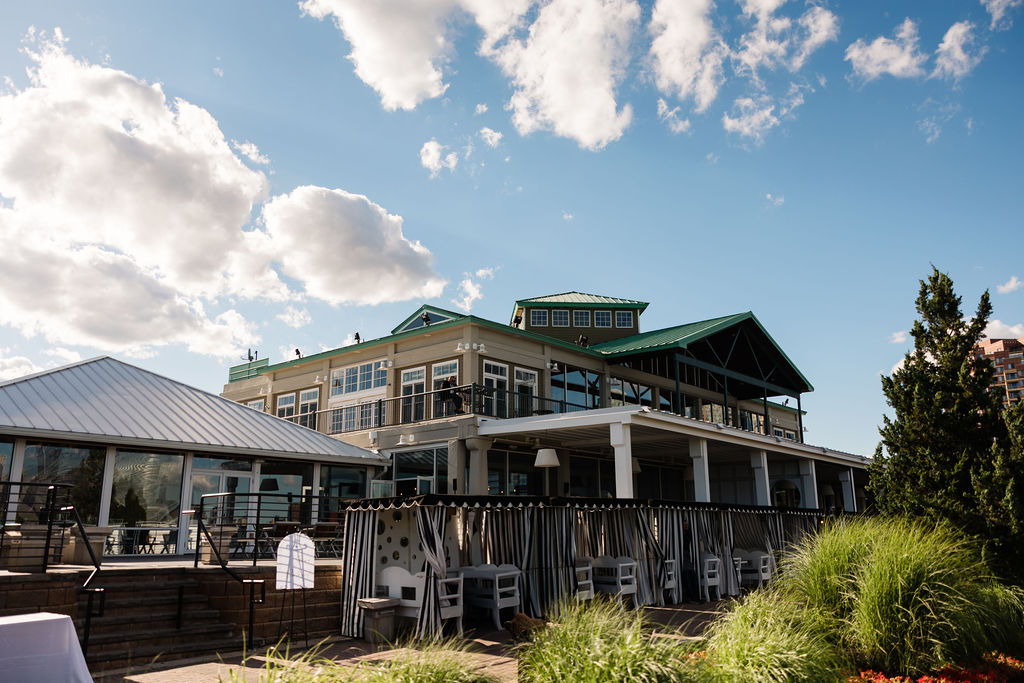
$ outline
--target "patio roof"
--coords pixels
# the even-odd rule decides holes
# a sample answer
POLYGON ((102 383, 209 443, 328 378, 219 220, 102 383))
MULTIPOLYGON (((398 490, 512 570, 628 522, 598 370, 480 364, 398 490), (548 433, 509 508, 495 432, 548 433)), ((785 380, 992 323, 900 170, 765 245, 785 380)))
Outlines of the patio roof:
POLYGON ((42 439, 60 439, 130 446, 247 455, 305 458, 372 465, 383 462, 376 454, 317 432, 109 357, 101 357, 0 383, 0 433, 42 439))

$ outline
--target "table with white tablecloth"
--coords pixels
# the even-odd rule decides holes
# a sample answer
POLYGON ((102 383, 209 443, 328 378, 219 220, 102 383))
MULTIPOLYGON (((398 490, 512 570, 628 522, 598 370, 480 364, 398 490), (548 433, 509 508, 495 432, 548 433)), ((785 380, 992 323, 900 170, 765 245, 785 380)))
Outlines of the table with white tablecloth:
POLYGON ((66 615, 42 612, 0 618, 0 682, 35 683, 93 683, 87 667, 72 620, 66 615))

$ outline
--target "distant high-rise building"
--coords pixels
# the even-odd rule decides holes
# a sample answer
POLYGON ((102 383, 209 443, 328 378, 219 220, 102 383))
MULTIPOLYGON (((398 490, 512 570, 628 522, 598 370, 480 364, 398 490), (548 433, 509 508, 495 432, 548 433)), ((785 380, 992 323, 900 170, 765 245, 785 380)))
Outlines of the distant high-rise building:
POLYGON ((1004 405, 1013 405, 1024 398, 1024 337, 1017 339, 985 339, 975 348, 979 358, 983 357, 992 360, 995 370, 991 388, 1002 396, 1004 405))

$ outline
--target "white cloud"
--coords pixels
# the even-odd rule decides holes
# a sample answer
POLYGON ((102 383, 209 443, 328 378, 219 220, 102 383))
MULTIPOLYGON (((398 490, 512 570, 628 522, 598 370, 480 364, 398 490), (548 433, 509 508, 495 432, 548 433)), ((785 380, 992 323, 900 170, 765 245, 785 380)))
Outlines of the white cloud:
POLYGON ((446 168, 450 171, 454 170, 458 163, 458 153, 454 152, 444 153, 445 147, 433 139, 423 144, 420 153, 420 160, 423 167, 429 170, 431 177, 437 177, 442 168, 446 168))
POLYGON ((969 54, 969 49, 974 41, 973 31, 974 25, 967 21, 962 21, 953 24, 947 31, 936 52, 936 64, 931 76, 957 81, 970 73, 980 62, 986 51, 985 47, 980 48, 973 55, 969 54))
POLYGON ((764 133, 778 125, 780 121, 774 113, 775 106, 766 95, 756 99, 746 97, 737 98, 732 107, 737 116, 733 117, 728 114, 723 114, 723 125, 726 131, 737 133, 742 136, 752 138, 759 143, 763 138, 764 133))
POLYGON ((488 127, 485 127, 480 130, 478 134, 488 146, 494 148, 498 146, 503 136, 503 134, 488 127))
POLYGON ((1024 324, 1011 325, 1003 322, 997 319, 993 319, 988 324, 984 332, 984 336, 991 339, 1018 338, 1024 337, 1024 324))
POLYGON ((28 357, 11 355, 12 351, 10 348, 0 348, 0 380, 5 380, 18 378, 40 372, 47 369, 37 365, 28 357))
POLYGON ((869 44, 860 38, 846 49, 845 60, 850 61, 855 75, 867 82, 886 74, 899 78, 916 77, 924 74, 924 65, 928 57, 918 51, 918 33, 916 24, 908 18, 896 29, 895 40, 884 37, 878 37, 869 44))
POLYGON ((657 105, 658 118, 667 125, 672 133, 677 134, 688 131, 691 126, 690 120, 679 118, 680 107, 670 108, 664 99, 659 98, 657 105))
POLYGON ((784 196, 778 195, 774 195, 771 193, 767 193, 765 197, 767 201, 770 206, 779 207, 783 205, 785 201, 784 196))
POLYGON ((889 343, 896 344, 902 344, 906 342, 908 338, 908 332, 903 330, 890 334, 889 343))
POLYGON ((790 69, 794 71, 801 69, 809 56, 828 42, 838 40, 839 28, 839 21, 835 14, 819 6, 812 6, 798 19, 798 25, 803 35, 790 62, 790 69))
POLYGON ((710 14, 715 4, 710 0, 658 0, 653 8, 649 29, 652 39, 649 53, 658 89, 663 93, 684 100, 692 97, 697 113, 705 111, 715 99, 724 80, 722 64, 730 51, 712 24, 710 14))
POLYGON ((720 158, 719 155, 712 152, 708 152, 705 157, 706 161, 712 164, 717 164, 720 158))
POLYGON ((1021 6, 1023 0, 980 0, 981 3, 989 13, 991 17, 990 30, 1002 30, 1010 28, 1012 21, 1008 15, 1010 10, 1021 6))
POLYGON ((290 327, 296 328, 300 328, 309 324, 312 322, 312 318, 307 309, 299 309, 293 306, 288 306, 283 313, 277 315, 276 318, 290 327))
POLYGON ((525 40, 513 36, 495 49, 492 56, 512 82, 514 91, 509 103, 513 123, 520 134, 526 135, 543 129, 576 141, 582 148, 597 150, 620 138, 632 119, 632 107, 627 103, 620 108, 616 100, 616 89, 625 77, 625 68, 629 60, 629 43, 640 16, 640 6, 633 0, 553 0, 540 8, 525 40))
POLYGON ((960 105, 953 103, 943 103, 929 98, 917 108, 925 116, 917 122, 917 128, 925 137, 927 143, 931 144, 939 138, 945 125, 949 123, 960 110, 960 105))
POLYGON ((480 103, 475 106, 474 114, 479 116, 487 112, 489 107, 484 103, 480 103))
POLYGON ((446 15, 457 7, 457 0, 379 0, 372 2, 357 0, 305 0, 299 5, 303 12, 317 19, 331 18, 350 44, 352 50, 348 56, 358 77, 377 91, 386 110, 413 109, 422 101, 442 95, 448 87, 443 80, 443 69, 452 47, 447 35, 446 15))
POLYGON ((459 291, 460 297, 451 300, 456 307, 466 313, 470 312, 475 302, 483 298, 482 287, 482 281, 492 279, 494 272, 494 268, 480 268, 472 274, 467 273, 464 278, 459 284, 459 291))
POLYGON ((303 280, 306 295, 334 304, 351 303, 367 305, 418 298, 428 299, 440 295, 445 283, 433 271, 433 254, 418 241, 410 241, 403 234, 401 217, 391 214, 364 196, 315 186, 302 186, 285 195, 275 197, 263 207, 263 216, 270 244, 283 274, 303 280), (344 254, 344 265, 340 265, 339 256, 344 254))
POLYGON ((996 287, 998 293, 1003 294, 1010 293, 1019 289, 1024 288, 1024 281, 1022 281, 1016 276, 1012 276, 1007 282, 996 287))
POLYGON ((241 143, 232 139, 231 144, 238 152, 254 163, 265 165, 270 163, 270 159, 266 156, 260 153, 258 147, 253 143, 248 141, 241 143))
POLYGON ((575 216, 571 213, 563 210, 561 215, 563 220, 564 221, 569 222, 573 220, 575 216))
POLYGON ((76 351, 62 347, 53 347, 51 348, 42 350, 43 354, 57 359, 62 364, 68 364, 77 362, 83 359, 80 353, 76 351))
POLYGON ((213 67, 212 72, 219 77, 223 77, 224 73, 223 69, 219 67, 213 67))

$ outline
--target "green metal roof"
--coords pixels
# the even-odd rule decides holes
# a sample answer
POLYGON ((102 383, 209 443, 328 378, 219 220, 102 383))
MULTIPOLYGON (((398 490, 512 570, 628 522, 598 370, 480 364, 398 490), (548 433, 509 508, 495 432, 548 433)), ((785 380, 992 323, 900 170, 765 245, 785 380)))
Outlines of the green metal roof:
POLYGON ((649 303, 641 301, 596 295, 573 291, 564 293, 524 299, 515 302, 515 307, 530 305, 563 305, 576 308, 590 308, 610 306, 618 308, 625 308, 638 309, 642 312, 646 309, 649 303))
POLYGON ((422 322, 419 317, 425 312, 431 315, 431 325, 442 322, 465 317, 466 315, 426 304, 418 309, 394 328, 392 329, 391 334, 395 334, 417 328, 422 326, 422 322))
POLYGON ((751 311, 741 313, 634 335, 593 345, 590 348, 612 358, 633 355, 639 353, 677 349, 685 349, 691 344, 726 329, 749 321, 763 334, 766 340, 806 386, 808 391, 813 391, 813 386, 760 323, 751 311))

